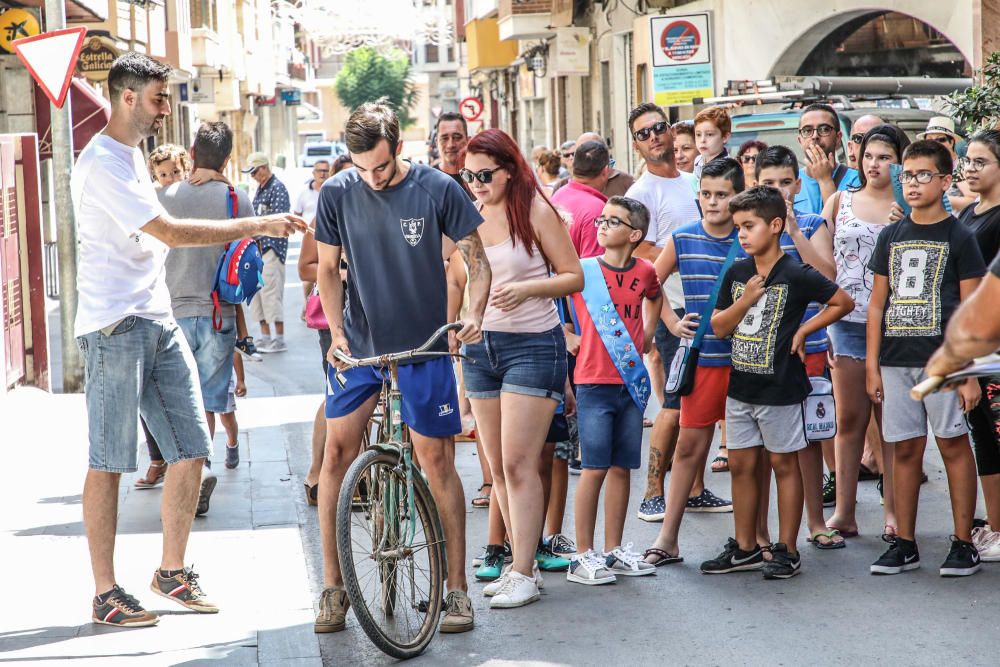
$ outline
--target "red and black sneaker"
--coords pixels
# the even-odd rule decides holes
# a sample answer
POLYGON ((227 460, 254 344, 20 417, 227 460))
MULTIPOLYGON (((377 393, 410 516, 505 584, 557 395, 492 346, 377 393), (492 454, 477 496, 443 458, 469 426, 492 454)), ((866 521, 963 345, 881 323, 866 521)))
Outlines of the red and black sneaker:
POLYGON ((156 625, 160 619, 157 615, 143 609, 136 598, 128 594, 119 586, 115 585, 102 602, 101 596, 94 597, 92 619, 94 623, 123 627, 144 627, 156 625))
POLYGON ((219 610, 218 606, 208 600, 197 582, 198 576, 191 568, 185 568, 168 577, 162 576, 161 571, 156 571, 150 587, 153 592, 195 611, 202 613, 217 613, 219 610))

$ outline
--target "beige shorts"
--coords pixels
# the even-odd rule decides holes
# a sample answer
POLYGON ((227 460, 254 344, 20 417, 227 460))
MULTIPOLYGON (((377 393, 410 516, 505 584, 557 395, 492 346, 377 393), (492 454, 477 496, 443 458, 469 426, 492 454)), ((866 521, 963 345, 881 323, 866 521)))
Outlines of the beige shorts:
POLYGON ((260 291, 256 294, 250 305, 250 315, 252 320, 258 322, 264 321, 271 323, 284 321, 283 312, 283 301, 286 263, 281 262, 276 252, 269 250, 263 254, 264 267, 262 272, 264 284, 260 291))

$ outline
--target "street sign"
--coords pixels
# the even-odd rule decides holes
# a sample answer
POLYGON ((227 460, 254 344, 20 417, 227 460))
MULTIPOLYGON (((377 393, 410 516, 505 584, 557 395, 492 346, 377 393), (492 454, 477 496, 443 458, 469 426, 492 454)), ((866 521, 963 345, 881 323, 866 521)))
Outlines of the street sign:
POLYGON ((19 8, 11 8, 0 14, 0 52, 7 53, 13 53, 12 42, 18 39, 38 35, 40 31, 38 19, 30 11, 19 8))
POLYGON ((49 100, 58 108, 62 108, 68 92, 74 68, 87 31, 84 27, 57 30, 13 41, 12 46, 17 55, 49 100))
POLYGON ((714 93, 714 74, 712 60, 710 26, 708 13, 679 16, 655 16, 650 18, 650 27, 654 100, 658 104, 663 106, 689 104, 696 98, 711 97, 714 93))
POLYGON ((460 114, 466 119, 464 120, 471 122, 477 120, 482 115, 483 109, 483 103, 478 97, 467 97, 462 100, 459 105, 460 114))

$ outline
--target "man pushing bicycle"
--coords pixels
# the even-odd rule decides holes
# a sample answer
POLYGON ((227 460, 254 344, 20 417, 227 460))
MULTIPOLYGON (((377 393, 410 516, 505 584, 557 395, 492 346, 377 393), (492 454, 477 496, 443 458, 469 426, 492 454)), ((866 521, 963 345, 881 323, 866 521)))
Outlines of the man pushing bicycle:
MULTIPOLYGON (((318 495, 324 586, 315 627, 316 633, 343 631, 349 603, 337 553, 336 506, 346 471, 356 457, 386 378, 380 368, 348 366, 334 355, 338 350, 354 357, 372 357, 417 348, 446 322, 447 292, 443 258, 454 241, 468 266, 470 309, 456 338, 462 343, 477 343, 491 282, 490 268, 477 230, 483 219, 460 186, 445 173, 400 159, 399 119, 386 102, 364 103, 352 113, 345 127, 346 142, 355 166, 326 181, 320 192, 315 225, 319 259, 318 280, 322 304, 330 325, 332 340, 326 402, 327 434, 318 495), (346 304, 339 269, 342 252, 350 265, 346 304), (342 387, 334 377, 339 369, 345 382, 342 387)), ((454 436, 461 431, 456 381, 449 357, 443 356, 398 367, 402 420, 408 425, 414 450, 439 511, 447 543, 447 594, 440 632, 471 631, 475 622, 465 575, 465 531, 464 494, 454 461, 454 436)), ((446 351, 443 338, 432 350, 446 351)))

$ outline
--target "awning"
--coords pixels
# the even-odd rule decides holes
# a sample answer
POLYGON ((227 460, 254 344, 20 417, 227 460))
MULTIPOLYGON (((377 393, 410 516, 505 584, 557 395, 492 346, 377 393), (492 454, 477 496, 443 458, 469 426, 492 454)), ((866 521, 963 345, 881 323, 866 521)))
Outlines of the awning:
MULTIPOLYGON (((78 156, 93 136, 103 129, 110 118, 111 107, 109 102, 90 87, 82 78, 72 78, 69 96, 72 116, 74 157, 78 156)), ((51 158, 51 126, 50 113, 51 105, 36 83, 35 86, 36 127, 39 138, 39 154, 42 159, 51 158)))

